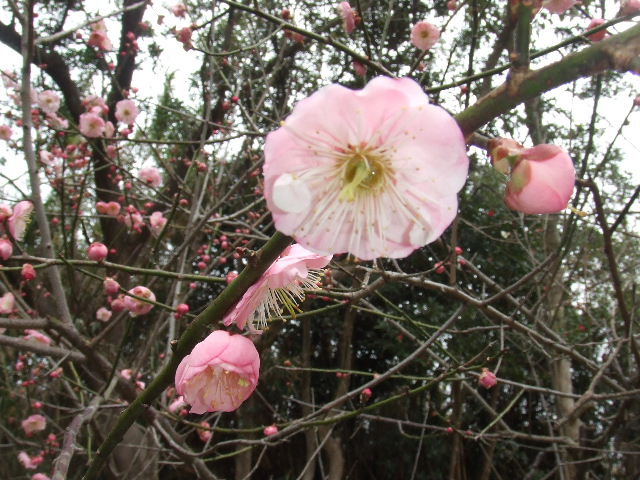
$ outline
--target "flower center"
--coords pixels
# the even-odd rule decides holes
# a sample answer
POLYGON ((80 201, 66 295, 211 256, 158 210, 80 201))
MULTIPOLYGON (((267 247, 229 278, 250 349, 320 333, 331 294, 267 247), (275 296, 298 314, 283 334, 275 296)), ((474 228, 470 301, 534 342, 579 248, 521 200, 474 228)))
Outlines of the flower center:
POLYGON ((385 184, 388 171, 388 161, 383 155, 377 154, 368 149, 361 150, 352 148, 352 151, 340 157, 342 165, 342 178, 344 185, 339 195, 341 201, 353 202, 359 194, 368 193, 376 193, 385 184))

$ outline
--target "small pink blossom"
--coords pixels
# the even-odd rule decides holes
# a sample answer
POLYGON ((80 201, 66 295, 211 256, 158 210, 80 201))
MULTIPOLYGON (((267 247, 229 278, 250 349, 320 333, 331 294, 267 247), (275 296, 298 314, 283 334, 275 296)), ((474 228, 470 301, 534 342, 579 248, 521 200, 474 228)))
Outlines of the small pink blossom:
POLYGON ((39 414, 35 414, 28 417, 21 422, 21 426, 25 433, 29 437, 35 433, 44 430, 46 427, 46 421, 45 417, 39 414))
MULTIPOLYGON (((595 33, 587 35, 587 37, 593 42, 598 42, 604 39, 608 34, 607 30, 603 29, 595 33)), ((603 19, 599 18, 593 18, 587 27, 587 31, 597 27, 607 22, 603 19)))
POLYGON ((426 21, 420 21, 413 26, 411 32, 411 43, 417 48, 421 50, 428 50, 433 47, 440 37, 440 30, 432 24, 426 21))
POLYGON ((112 216, 117 216, 121 209, 121 205, 117 202, 113 201, 105 202, 100 201, 96 203, 96 209, 98 213, 107 215, 112 216))
POLYGON ((25 329, 24 332, 25 332, 24 339, 30 341, 36 341, 42 343, 46 345, 50 345, 53 341, 48 336, 36 330, 32 329, 25 329))
POLYGON ((357 75, 361 77, 365 77, 367 73, 368 67, 364 64, 356 60, 355 59, 352 63, 354 70, 356 74, 357 75))
POLYGON ((364 388, 360 394, 360 398, 362 402, 367 402, 371 397, 373 393, 371 389, 369 388, 364 388))
POLYGON ((100 262, 104 261, 108 255, 108 250, 107 246, 102 243, 98 242, 93 242, 89 247, 87 251, 87 256, 90 260, 100 262))
POLYGON ((158 211, 152 213, 149 219, 151 232, 154 236, 158 236, 162 231, 167 223, 168 219, 164 217, 162 212, 158 211))
POLYGON ((356 27, 357 21, 357 16, 356 12, 350 5, 348 1, 344 1, 339 3, 337 8, 340 15, 342 19, 344 31, 349 34, 353 32, 356 27))
POLYGON ((34 207, 32 201, 20 201, 13 209, 13 213, 7 221, 8 230, 12 237, 17 241, 22 241, 27 227, 31 219, 31 215, 34 207))
POLYGON ((187 12, 187 8, 183 3, 179 3, 171 7, 171 11, 176 17, 180 18, 184 18, 187 12))
POLYGON ((565 150, 554 145, 543 144, 522 151, 520 159, 512 170, 505 194, 505 202, 509 208, 528 214, 540 214, 557 213, 566 208, 573 193, 575 178, 575 171, 572 160, 565 150))
POLYGON ((45 474, 41 473, 36 473, 32 475, 31 480, 51 480, 50 477, 45 474))
POLYGON ((497 379, 496 375, 487 368, 483 368, 481 373, 479 377, 479 384, 483 387, 487 389, 491 388, 497 384, 497 379))
POLYGON ((457 215, 457 193, 465 183, 469 162, 464 138, 454 118, 441 108, 431 105, 421 86, 409 78, 376 77, 363 90, 351 90, 339 85, 326 86, 298 103, 279 129, 267 135, 265 146, 264 193, 277 229, 310 250, 323 254, 348 252, 361 259, 367 260, 379 257, 404 258, 416 249, 437 239, 457 215))
POLYGON ((46 113, 51 114, 55 114, 58 110, 60 106, 61 99, 57 93, 51 90, 46 90, 37 95, 37 103, 40 108, 46 113))
POLYGON ((112 43, 108 37, 107 32, 106 25, 103 20, 101 20, 91 25, 92 29, 88 42, 87 41, 88 45, 97 47, 101 50, 106 51, 110 51, 114 49, 112 43))
POLYGON ((620 12, 619 15, 630 15, 640 11, 640 0, 622 0, 620 12))
POLYGON ((96 312, 96 319, 102 322, 106 322, 110 320, 112 316, 112 312, 106 308, 104 307, 100 307, 96 312))
POLYGON ((13 252, 13 245, 11 241, 5 237, 1 237, 3 238, 0 238, 0 257, 2 260, 6 260, 10 258, 12 256, 13 252))
POLYGON ((171 413, 175 413, 188 405, 185 401, 183 396, 180 396, 172 402, 167 408, 171 413))
POLYGON ((13 133, 11 127, 7 125, 0 125, 0 140, 4 140, 6 141, 10 140, 13 133))
POLYGON ((136 118, 139 113, 138 109, 134 101, 129 99, 124 99, 117 102, 116 107, 115 116, 118 121, 123 123, 129 125, 133 124, 136 118))
POLYGON ((199 423, 199 425, 204 428, 199 428, 197 429, 197 433, 201 441, 204 443, 208 442, 212 437, 214 433, 210 430, 211 426, 210 426, 209 422, 204 421, 199 423))
POLYGON ((177 369, 175 379, 176 390, 191 406, 190 413, 198 414, 215 411, 224 411, 229 412, 237 409, 254 391, 258 382, 260 363, 259 355, 252 341, 242 335, 232 335, 222 330, 216 330, 195 346, 192 352, 183 358, 177 369))
MULTIPOLYGON (((108 138, 112 138, 115 132, 115 128, 112 122, 108 120, 105 124, 104 132, 104 136, 108 138)), ((107 148, 107 152, 110 158, 115 158, 115 155, 111 154, 113 150, 117 151, 117 147, 114 145, 109 145, 107 148)))
POLYGON ((552 13, 559 14, 563 13, 571 8, 578 3, 578 0, 543 0, 542 7, 547 9, 552 13))
POLYGON ((137 231, 140 231, 144 225, 144 223, 142 215, 136 211, 131 212, 126 212, 123 216, 123 221, 127 227, 137 231))
POLYGON ((40 465, 44 459, 41 455, 30 457, 26 452, 22 451, 17 455, 18 460, 23 466, 25 469, 32 470, 36 469, 40 465))
POLYGON ((263 432, 265 436, 271 436, 277 434, 279 430, 278 431, 278 427, 274 424, 272 425, 270 425, 264 428, 263 432))
POLYGON ((5 221, 11 216, 13 212, 12 208, 8 204, 4 203, 0 203, 0 223, 5 221))
POLYGON ((79 128, 80 132, 85 136, 89 138, 94 138, 103 136, 105 125, 104 121, 98 114, 91 112, 80 114, 79 128))
POLYGON ((103 284, 104 290, 107 295, 114 295, 118 293, 120 288, 120 286, 118 282, 111 277, 106 277, 103 282, 103 284))
POLYGON ((14 309, 15 305, 15 297, 10 291, 0 297, 0 314, 4 315, 8 315, 12 313, 14 309))
POLYGON ((145 167, 140 169, 138 177, 144 183, 154 188, 156 188, 162 185, 162 177, 160 172, 157 168, 153 167, 145 167))
POLYGON ((190 310, 189 305, 182 303, 176 306, 176 318, 179 318, 187 314, 190 310))
POLYGON ((69 129, 69 123, 67 119, 61 117, 54 113, 47 113, 46 116, 47 123, 49 127, 55 129, 60 130, 69 129))
POLYGON ((184 50, 187 51, 192 48, 192 41, 191 43, 192 35, 192 29, 189 27, 184 27, 176 32, 176 37, 183 45, 184 50))
POLYGON ((142 298, 140 299, 129 296, 125 296, 123 300, 126 309, 130 311, 130 316, 134 317, 146 314, 153 309, 154 305, 146 301, 155 302, 156 300, 155 294, 149 289, 143 286, 137 286, 127 292, 130 294, 142 298))
POLYGON ((101 97, 96 95, 90 95, 84 98, 83 98, 82 102, 87 111, 93 111, 98 114, 106 115, 108 113, 109 109, 107 105, 105 100, 101 97), (97 107, 98 111, 93 110, 97 107))
POLYGON ((22 265, 21 276, 27 282, 32 280, 36 278, 36 273, 35 269, 32 264, 26 263, 22 265))
POLYGON ((253 323, 257 322, 259 328, 266 327, 269 318, 273 316, 282 317, 283 307, 290 313, 295 314, 296 305, 304 299, 304 288, 316 288, 320 278, 321 270, 331 261, 331 256, 324 256, 313 253, 298 244, 294 244, 286 249, 282 254, 246 292, 233 309, 228 312, 224 319, 224 323, 227 327, 234 322, 241 331, 247 322, 251 331, 257 333, 262 332, 254 328, 253 323))

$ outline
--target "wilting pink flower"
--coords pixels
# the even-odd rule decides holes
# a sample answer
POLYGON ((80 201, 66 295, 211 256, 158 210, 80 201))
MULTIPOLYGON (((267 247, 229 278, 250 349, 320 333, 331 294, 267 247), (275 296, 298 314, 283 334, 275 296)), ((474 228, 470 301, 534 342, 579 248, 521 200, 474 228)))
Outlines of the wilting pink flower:
POLYGON ((356 26, 356 22, 357 18, 356 11, 350 6, 349 2, 344 1, 339 3, 337 8, 340 15, 342 19, 344 29, 348 34, 352 33, 356 26))
POLYGON ((26 263, 22 265, 21 276, 25 281, 30 281, 36 278, 36 272, 32 264, 26 263))
POLYGON ((191 354, 184 357, 177 369, 175 379, 176 390, 191 406, 191 413, 200 414, 210 411, 234 411, 254 392, 258 382, 260 362, 259 354, 252 341, 240 335, 232 335, 222 330, 216 330, 195 346, 191 354))
POLYGON ((165 226, 167 222, 167 218, 164 217, 162 212, 158 211, 152 213, 149 219, 152 234, 157 236, 161 233, 165 226))
POLYGON ((123 123, 129 125, 133 124, 139 112, 133 100, 128 99, 124 99, 117 102, 116 107, 115 116, 118 121, 123 123))
POLYGON ((39 414, 35 414, 28 417, 21 422, 22 428, 27 436, 31 436, 35 433, 44 430, 46 427, 46 421, 45 417, 39 414))
POLYGON ((100 201, 96 203, 96 209, 98 213, 107 215, 112 216, 117 216, 120 211, 121 207, 119 203, 114 201, 106 202, 100 201))
POLYGON ((13 246, 12 242, 8 239, 4 237, 3 237, 1 238, 0 239, 0 257, 2 260, 6 260, 10 258, 13 253, 13 246))
POLYGON ((362 90, 351 90, 336 84, 325 87, 298 103, 279 129, 267 136, 265 147, 264 192, 277 229, 311 250, 324 253, 348 252, 362 259, 382 257, 403 258, 418 248, 437 239, 453 220, 457 212, 457 193, 467 178, 468 162, 464 138, 454 118, 439 107, 430 105, 421 87, 414 80, 376 77, 362 90))
POLYGON ((26 340, 30 340, 39 342, 48 345, 52 343, 52 340, 46 335, 36 330, 32 329, 24 329, 25 334, 23 338, 26 340))
POLYGON ((640 11, 640 0, 622 0, 619 15, 629 15, 640 11))
POLYGON ((0 140, 4 140, 6 141, 10 140, 13 133, 11 127, 7 125, 0 125, 0 140))
POLYGON ((20 201, 13 209, 13 213, 7 221, 8 229, 12 237, 17 241, 22 241, 27 227, 31 219, 31 214, 33 210, 33 205, 31 201, 20 201))
POLYGON ((139 174, 139 179, 144 183, 154 188, 156 188, 162 185, 162 177, 159 170, 154 167, 145 167, 140 169, 139 174))
POLYGON ((427 50, 434 46, 440 37, 440 30, 432 24, 426 21, 420 21, 413 26, 411 32, 411 43, 417 48, 421 50, 427 50))
POLYGON ((11 216, 13 212, 12 208, 8 204, 4 203, 0 203, 0 223, 5 221, 6 220, 11 216))
POLYGON ((199 428, 197 429, 197 433, 201 441, 205 443, 209 441, 212 437, 214 433, 210 430, 211 426, 210 426, 209 422, 204 421, 199 423, 200 426, 205 428, 199 428))
POLYGON ((89 138, 94 138, 102 136, 104 132, 105 124, 104 120, 97 114, 92 112, 80 114, 79 126, 80 132, 85 136, 89 138))
POLYGON ((106 308, 104 307, 100 307, 96 312, 96 319, 100 321, 105 322, 109 321, 112 315, 112 312, 106 308))
POLYGON ((295 310, 298 303, 305 299, 303 288, 316 288, 321 274, 320 269, 324 268, 331 260, 331 256, 321 256, 310 251, 298 244, 294 244, 286 249, 283 253, 247 291, 233 309, 228 312, 223 322, 227 326, 235 323, 240 330, 248 323, 250 331, 258 333, 262 330, 255 330, 253 325, 256 321, 259 328, 265 327, 271 316, 282 317, 283 307, 291 314, 295 314, 295 310))
POLYGON ((274 435, 278 433, 278 427, 274 424, 264 428, 263 432, 265 436, 270 436, 274 435))
MULTIPOLYGON (((608 34, 607 30, 605 29, 597 32, 586 36, 593 42, 598 42, 604 39, 608 34)), ((593 18, 587 28, 587 31, 597 27, 607 22, 603 19, 599 18, 593 18)))
POLYGON ((479 381, 480 385, 487 389, 491 388, 497 384, 497 379, 496 375, 487 368, 483 368, 481 373, 479 377, 479 381))
POLYGON ((129 310, 131 316, 134 317, 148 313, 155 305, 144 300, 155 302, 156 298, 154 293, 146 287, 142 286, 137 286, 127 292, 130 294, 142 298, 138 299, 130 296, 124 296, 123 301, 126 309, 129 310))
POLYGON ((31 480, 51 480, 50 477, 45 474, 41 473, 36 473, 32 475, 31 480))
POLYGON ((55 92, 51 90, 45 90, 38 95, 37 99, 37 103, 40 108, 46 113, 53 114, 57 112, 60 106, 60 99, 59 95, 55 92))
POLYGON ((183 45, 184 50, 187 51, 192 48, 192 44, 191 40, 192 36, 192 29, 189 27, 184 27, 176 32, 176 37, 183 45))
POLYGON ((113 295, 118 293, 120 288, 120 286, 118 282, 111 277, 106 277, 103 282, 103 284, 104 290, 107 295, 113 295))
POLYGON ((87 256, 90 260, 94 261, 101 262, 105 260, 108 254, 108 250, 107 246, 102 243, 98 242, 93 242, 89 247, 87 251, 87 256))
POLYGON ((574 6, 574 5, 578 3, 578 0, 543 0, 542 7, 547 9, 552 13, 560 14, 563 13, 574 6))
POLYGON ((15 296, 10 292, 6 292, 0 299, 0 314, 5 315, 11 314, 13 312, 15 304, 15 296))
POLYGON ((23 466, 26 469, 33 470, 37 468, 44 459, 41 455, 30 457, 26 452, 22 451, 17 455, 18 460, 23 466))
POLYGON ((187 8, 183 3, 179 3, 171 7, 172 14, 179 18, 184 18, 187 12, 187 8))
POLYGON ((512 170, 505 194, 505 202, 509 208, 528 214, 538 214, 557 213, 566 208, 572 195, 575 181, 575 170, 571 159, 565 150, 554 145, 543 144, 522 151, 519 159, 512 170))

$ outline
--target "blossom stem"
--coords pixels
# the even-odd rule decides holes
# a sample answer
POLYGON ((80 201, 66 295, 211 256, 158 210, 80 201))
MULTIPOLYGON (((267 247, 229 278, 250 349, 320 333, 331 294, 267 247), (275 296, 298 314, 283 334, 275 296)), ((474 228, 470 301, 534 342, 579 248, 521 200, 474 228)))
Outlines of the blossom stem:
POLYGON ((97 478, 110 454, 122 439, 125 433, 156 397, 160 395, 173 380, 177 368, 182 358, 186 356, 201 339, 210 324, 219 322, 225 314, 259 278, 278 257, 291 242, 291 238, 280 233, 276 232, 272 237, 256 254, 255 261, 251 263, 250 268, 245 268, 237 278, 202 312, 198 315, 177 342, 174 354, 165 366, 148 386, 129 406, 120 416, 118 420, 98 450, 82 480, 88 480, 97 478))

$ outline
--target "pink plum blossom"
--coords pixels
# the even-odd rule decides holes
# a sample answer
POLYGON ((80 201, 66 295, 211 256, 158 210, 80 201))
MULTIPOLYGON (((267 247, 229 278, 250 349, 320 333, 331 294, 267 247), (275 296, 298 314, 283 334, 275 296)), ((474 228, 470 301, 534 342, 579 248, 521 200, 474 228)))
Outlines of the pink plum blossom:
POLYGON ((411 43, 417 48, 421 50, 429 50, 437 42, 440 37, 440 30, 432 24, 426 21, 420 21, 413 26, 411 32, 411 43))
POLYGON ((154 305, 146 301, 155 302, 156 300, 155 294, 149 289, 143 286, 137 286, 127 292, 131 295, 134 295, 141 298, 139 299, 128 295, 124 297, 123 301, 126 309, 129 310, 131 316, 134 317, 146 314, 153 309, 154 305))
MULTIPOLYGON (((587 37, 593 42, 598 42, 604 39, 608 34, 607 30, 603 29, 595 33, 587 35, 587 37)), ((606 22, 603 18, 593 18, 587 27, 587 31, 592 29, 598 27, 606 22)))
POLYGON ((4 140, 6 141, 10 140, 13 133, 11 127, 7 125, 0 125, 0 140, 4 140))
POLYGON ((204 421, 199 423, 199 424, 202 428, 197 428, 197 433, 201 441, 204 443, 208 442, 212 437, 214 433, 210 430, 211 426, 208 422, 204 421))
POLYGON ((509 208, 528 214, 540 214, 557 213, 566 208, 573 193, 575 178, 575 171, 572 160, 566 151, 558 146, 543 144, 522 151, 520 159, 512 170, 505 194, 505 202, 509 208))
POLYGON ((26 263, 24 263, 22 267, 21 273, 21 277, 26 281, 30 281, 36 278, 36 273, 35 269, 32 264, 26 263))
POLYGON ((167 408, 171 413, 175 413, 188 405, 185 401, 183 396, 178 396, 167 408))
POLYGON ((352 63, 353 68, 356 75, 361 77, 365 77, 367 73, 368 69, 367 65, 364 64, 356 60, 355 59, 352 63))
POLYGON ((15 297, 10 291, 0 297, 0 314, 5 315, 11 314, 13 312, 15 304, 15 297))
POLYGON ((342 19, 344 31, 349 34, 353 32, 356 27, 357 19, 356 11, 350 6, 349 2, 345 1, 339 3, 337 8, 340 15, 342 19))
POLYGON ((118 121, 123 123, 129 125, 133 124, 139 112, 136 106, 134 101, 129 99, 124 99, 117 102, 116 107, 115 116, 118 121))
POLYGON ((162 185, 162 177, 160 172, 157 168, 153 167, 145 167, 140 169, 139 174, 139 179, 144 183, 154 188, 156 188, 162 185))
POLYGON ((31 219, 31 214, 33 210, 33 203, 30 201, 20 201, 13 209, 13 213, 7 221, 8 230, 12 237, 17 241, 22 241, 27 227, 31 219))
POLYGON ((32 475, 31 480, 51 480, 50 477, 45 474, 41 473, 36 473, 32 475))
POLYGON ((32 329, 25 329, 24 332, 25 332, 24 339, 30 341, 36 341, 42 343, 46 345, 50 345, 53 341, 48 336, 36 330, 32 329))
POLYGON ((0 259, 5 260, 9 259, 12 256, 13 252, 13 245, 11 241, 5 237, 1 237, 3 238, 0 238, 0 259))
POLYGON ((106 322, 110 320, 112 316, 112 312, 106 308, 104 307, 100 307, 96 312, 96 319, 102 322, 106 322))
POLYGON ((113 46, 112 43, 108 37, 107 32, 106 25, 103 19, 91 25, 92 29, 88 42, 87 41, 88 45, 98 47, 100 50, 107 51, 113 50, 113 46))
POLYGON ((32 470, 36 469, 40 465, 44 459, 41 455, 30 457, 26 452, 22 451, 17 455, 18 460, 23 466, 25 469, 32 470))
POLYGON ((184 27, 176 32, 176 37, 183 45, 184 50, 187 51, 192 48, 192 41, 191 43, 192 35, 192 29, 189 27, 184 27))
POLYGON ((305 299, 303 288, 316 288, 321 274, 320 269, 324 268, 331 260, 331 256, 321 256, 310 251, 298 244, 294 244, 286 249, 282 254, 246 292, 236 306, 228 312, 224 319, 224 323, 227 327, 234 322, 241 331, 247 323, 251 332, 261 333, 253 325, 256 321, 259 328, 266 327, 268 320, 271 316, 282 317, 283 307, 290 313, 295 314, 295 309, 298 303, 305 299))
MULTIPOLYGON (((120 376, 129 381, 131 381, 133 377, 133 370, 131 369, 122 369, 120 372, 120 376)), ((141 390, 144 390, 146 384, 138 379, 142 376, 138 372, 137 378, 135 382, 137 388, 141 390)))
POLYGON ((267 136, 265 145, 264 190, 266 200, 278 230, 293 237, 306 248, 324 254, 348 252, 364 260, 380 257, 403 258, 418 248, 437 239, 455 218, 457 211, 457 193, 465 182, 469 163, 464 138, 454 118, 441 108, 430 104, 420 85, 408 78, 397 79, 378 77, 369 82, 363 90, 351 90, 336 84, 324 87, 298 103, 280 128, 267 136))
POLYGON ((264 428, 263 432, 265 436, 270 436, 274 435, 278 433, 278 427, 274 424, 272 425, 270 425, 264 428))
POLYGON ((79 129, 81 133, 85 136, 89 138, 94 138, 102 136, 104 132, 105 124, 104 120, 97 114, 93 112, 88 112, 80 115, 79 125, 79 129))
POLYGON ((559 14, 563 13, 571 8, 576 4, 579 3, 578 0, 543 0, 542 7, 547 9, 552 13, 559 14))
MULTIPOLYGON (((104 136, 108 138, 112 138, 115 132, 115 128, 112 122, 108 120, 105 124, 104 132, 104 136)), ((116 156, 111 154, 111 150, 108 150, 108 155, 109 153, 110 158, 116 158, 114 157, 116 156)), ((118 148, 114 145, 110 145, 107 147, 112 147, 112 149, 116 149, 118 148)))
POLYGON ((45 417, 39 414, 35 414, 28 417, 21 422, 21 426, 25 433, 28 437, 32 436, 34 432, 35 433, 44 430, 46 427, 46 421, 45 417))
POLYGON ((94 261, 101 262, 105 260, 108 254, 108 250, 107 246, 102 243, 98 242, 93 242, 89 247, 87 251, 87 256, 90 260, 94 261))
POLYGON ((9 205, 5 203, 0 203, 0 222, 4 222, 6 220, 12 215, 13 211, 10 205, 9 205))
POLYGON ((141 214, 136 211, 131 212, 126 212, 123 217, 123 221, 127 227, 135 230, 140 231, 144 224, 143 218, 141 214))
POLYGON ((96 203, 96 209, 98 213, 107 215, 112 216, 117 216, 121 209, 121 205, 117 202, 113 201, 105 202, 100 201, 96 203))
POLYGON ((258 382, 260 363, 259 354, 252 341, 241 335, 232 335, 222 330, 216 330, 195 346, 192 352, 183 358, 176 371, 175 383, 178 394, 183 395, 186 402, 191 405, 190 413, 201 414, 206 412, 221 411, 229 412, 237 409, 254 391, 258 382))
POLYGON ((47 123, 51 128, 60 130, 69 128, 69 123, 67 119, 61 117, 54 113, 47 113, 46 115, 47 123))
POLYGON ((171 11, 176 17, 180 18, 184 18, 187 12, 187 8, 183 3, 179 3, 171 7, 171 11))
POLYGON ((162 212, 158 211, 152 213, 149 219, 152 234, 157 236, 161 233, 165 226, 167 222, 167 218, 164 217, 162 212))
POLYGON ((100 113, 104 115, 108 113, 109 109, 107 105, 105 100, 101 97, 96 95, 90 95, 84 98, 83 98, 82 102, 85 107, 88 111, 92 111, 97 106, 100 112, 93 112, 95 113, 100 113))
POLYGON ((37 104, 44 112, 49 114, 53 114, 57 112, 60 106, 60 99, 59 95, 55 92, 51 90, 46 90, 37 95, 37 104))
POLYGON ((118 282, 111 277, 106 277, 104 281, 103 282, 103 286, 106 294, 109 295, 113 295, 118 293, 120 288, 120 286, 118 282))
POLYGON ((481 373, 479 377, 479 384, 483 387, 487 389, 491 388, 497 384, 497 379, 496 375, 487 368, 483 368, 481 373))
POLYGON ((620 12, 619 15, 630 15, 639 11, 640 11, 640 0, 622 0, 620 12))

